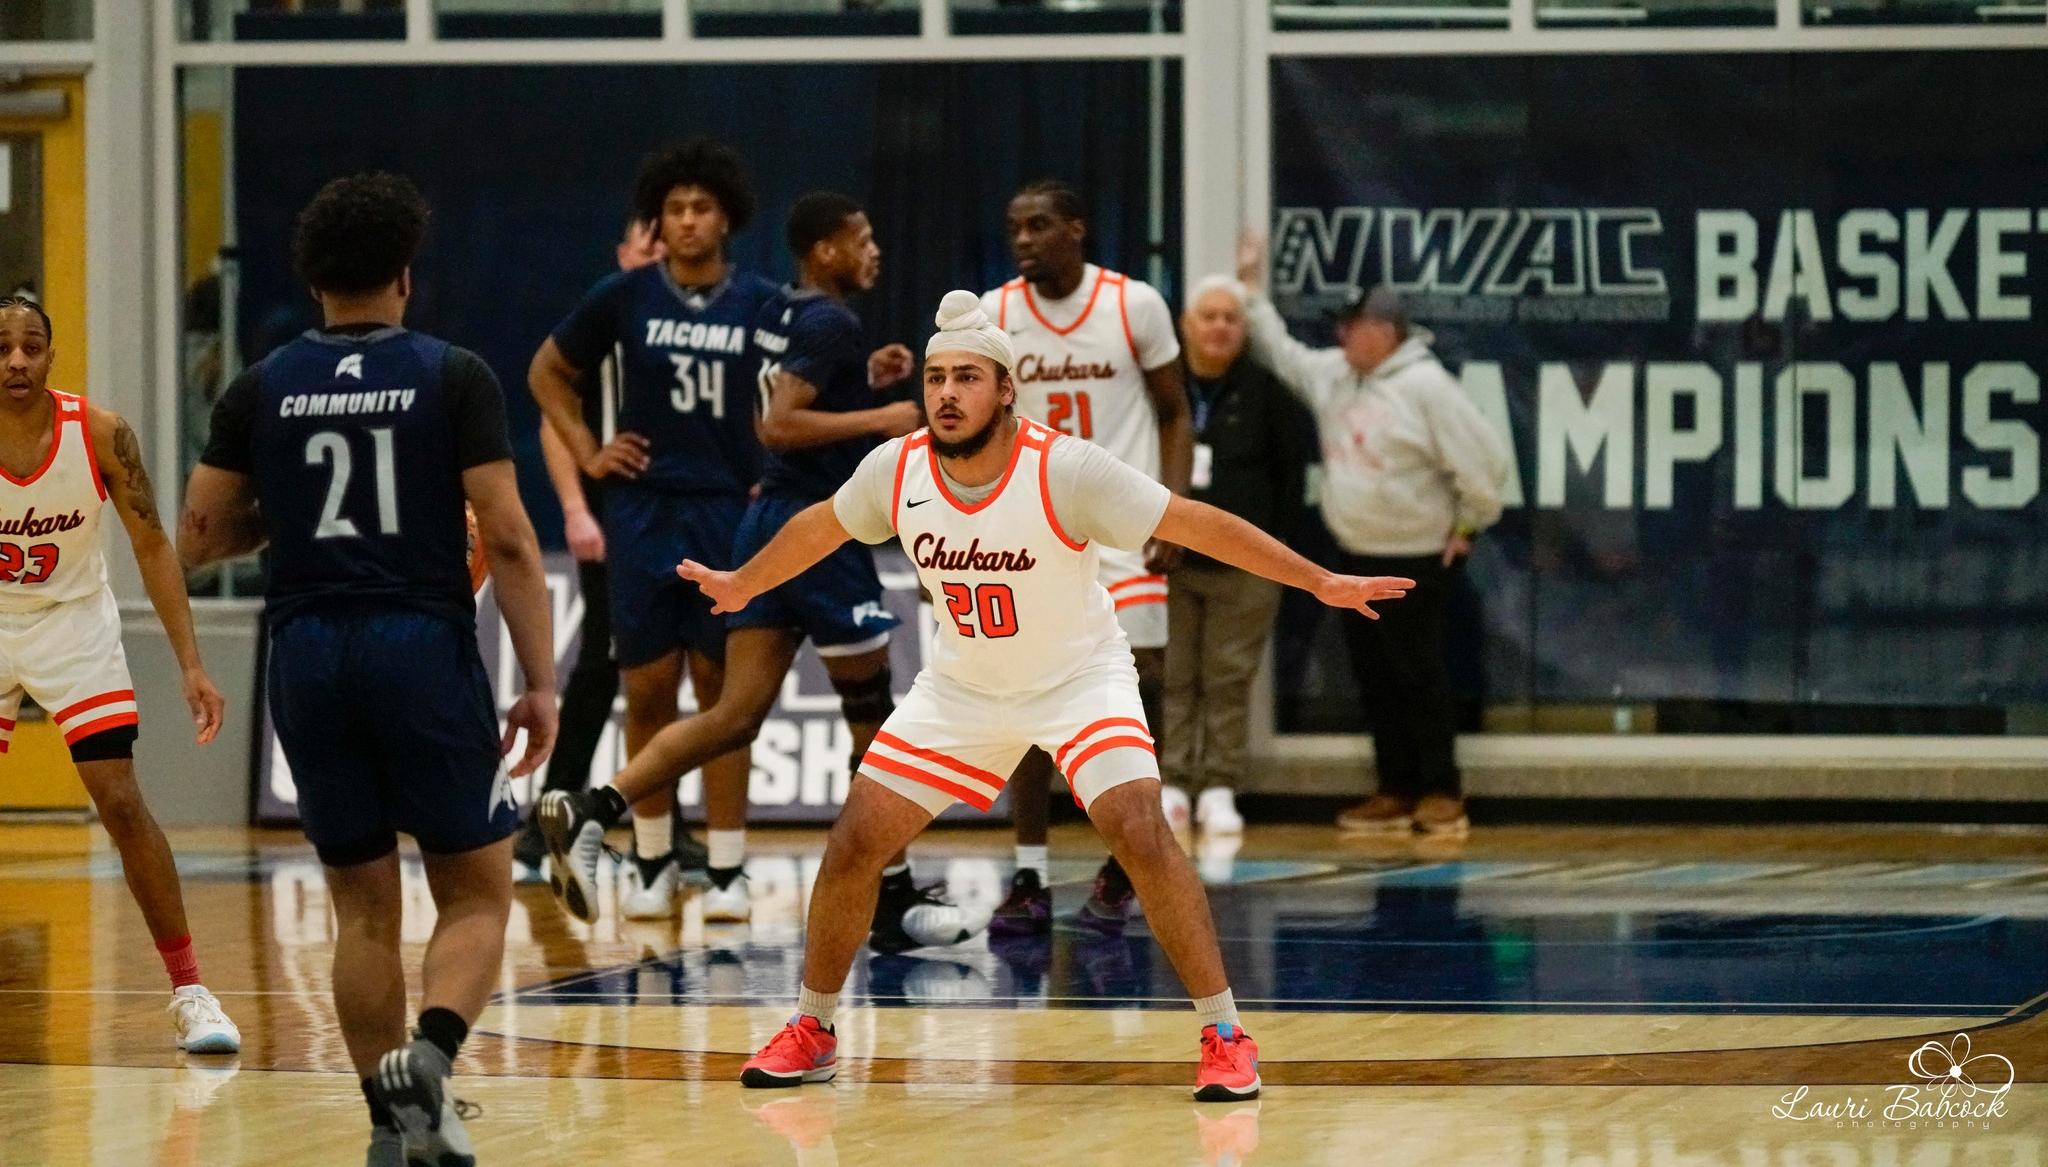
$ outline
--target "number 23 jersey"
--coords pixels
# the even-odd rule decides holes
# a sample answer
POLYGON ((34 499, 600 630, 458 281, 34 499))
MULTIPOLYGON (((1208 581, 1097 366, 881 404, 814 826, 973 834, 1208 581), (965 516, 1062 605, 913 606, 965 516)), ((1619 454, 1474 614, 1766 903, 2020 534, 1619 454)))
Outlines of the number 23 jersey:
POLYGON ((106 572, 98 534, 99 521, 107 496, 93 449, 86 403, 82 397, 53 391, 54 417, 52 444, 42 468, 22 480, 0 471, 0 612, 34 612, 56 603, 93 596, 106 587, 106 572))
POLYGON ((216 405, 204 464, 252 477, 268 542, 266 612, 274 626, 311 607, 364 602, 426 610, 466 624, 474 612, 467 558, 464 470, 511 457, 503 394, 495 377, 479 356, 427 335, 394 327, 309 332, 281 347, 237 378, 216 405))
POLYGON ((1005 473, 990 484, 969 488, 947 477, 925 431, 886 443, 869 455, 834 499, 835 512, 850 535, 868 544, 899 538, 933 604, 939 627, 929 668, 946 679, 987 693, 1024 693, 1048 690, 1091 662, 1102 648, 1124 642, 1110 596, 1098 581, 1097 544, 1122 549, 1141 547, 1157 527, 1171 498, 1166 489, 1099 448, 1021 418, 1005 473))

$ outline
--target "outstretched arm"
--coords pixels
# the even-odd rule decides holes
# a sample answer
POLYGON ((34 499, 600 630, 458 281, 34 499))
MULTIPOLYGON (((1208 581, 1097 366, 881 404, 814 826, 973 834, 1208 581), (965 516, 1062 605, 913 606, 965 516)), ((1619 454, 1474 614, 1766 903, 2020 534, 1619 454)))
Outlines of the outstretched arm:
POLYGON ((1308 591, 1330 606, 1356 609, 1374 620, 1378 615, 1368 606, 1371 602, 1402 598, 1415 581, 1398 577, 1363 577, 1338 575, 1311 563, 1247 521, 1207 504, 1176 496, 1170 500, 1154 536, 1181 545, 1209 557, 1283 584, 1308 591))
POLYGON ((715 603, 714 613, 736 613, 757 596, 780 586, 831 554, 851 537, 840 521, 831 499, 809 506, 786 524, 767 545, 737 571, 719 573, 687 559, 675 569, 680 577, 696 583, 715 603))
POLYGON ((224 714, 224 699, 203 669, 180 560, 161 524, 136 432, 118 414, 95 407, 90 410, 89 423, 101 477, 126 529, 148 595, 164 629, 181 670, 183 692, 194 719, 199 744, 210 743, 219 730, 224 714))

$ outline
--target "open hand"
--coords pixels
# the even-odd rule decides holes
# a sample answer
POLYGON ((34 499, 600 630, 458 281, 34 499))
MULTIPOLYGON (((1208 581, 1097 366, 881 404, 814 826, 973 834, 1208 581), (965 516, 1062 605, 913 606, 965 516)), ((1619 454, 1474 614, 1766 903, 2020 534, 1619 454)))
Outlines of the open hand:
POLYGON ((1237 248, 1237 277, 1248 289, 1256 290, 1262 285, 1267 258, 1268 244, 1263 234, 1254 230, 1248 229, 1241 233, 1237 248))
POLYGON ((1314 593, 1319 600, 1329 606, 1357 610, 1369 618, 1378 619, 1378 615, 1369 605, 1374 602, 1402 598, 1415 584, 1415 580, 1399 577, 1368 577, 1333 575, 1314 589, 1314 593))
POLYGON ((526 747, 519 760, 508 772, 511 777, 524 777, 536 771, 552 754, 558 730, 558 707, 554 693, 529 690, 508 710, 507 723, 501 743, 501 756, 509 756, 521 729, 526 732, 526 747))
POLYGON ((205 745, 214 740, 224 720, 225 699, 203 668, 195 667, 184 672, 182 679, 183 694, 194 719, 197 744, 205 745))
POLYGON ((737 573, 713 570, 692 560, 686 560, 675 569, 679 577, 696 584, 714 603, 713 614, 727 614, 741 611, 754 596, 737 582, 737 573))
POLYGON ((892 343, 871 353, 868 362, 868 382, 871 388, 879 390, 893 385, 907 378, 915 371, 916 363, 914 355, 908 347, 901 343, 892 343))
POLYGON ((649 465, 649 444, 646 438, 636 433, 621 431, 582 466, 583 472, 593 479, 612 477, 636 479, 649 465))

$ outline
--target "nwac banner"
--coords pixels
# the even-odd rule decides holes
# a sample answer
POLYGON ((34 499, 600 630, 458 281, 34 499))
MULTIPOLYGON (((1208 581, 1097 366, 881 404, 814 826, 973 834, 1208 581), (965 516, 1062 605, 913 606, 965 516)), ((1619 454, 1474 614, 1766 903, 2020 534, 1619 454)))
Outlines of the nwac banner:
MULTIPOLYGON (((801 653, 753 747, 749 815, 756 821, 830 822, 847 794, 852 741, 837 698, 815 653, 807 646, 801 653)), ((927 655, 935 624, 920 603, 914 568, 893 543, 876 551, 888 609, 903 622, 892 636, 891 666, 896 694, 905 694, 927 655)), ((544 562, 551 601, 558 676, 565 684, 580 651, 583 606, 575 564, 566 555, 552 554, 544 562)), ((290 825, 298 819, 295 788, 265 704, 258 753, 255 810, 257 822, 290 825)), ((491 587, 479 596, 477 620, 480 649, 501 718, 520 695, 521 675, 491 587)), ((590 771, 592 783, 604 783, 625 764, 622 697, 598 744, 590 771)), ((687 816, 702 806, 701 775, 695 771, 683 777, 679 794, 687 816)), ((532 781, 514 784, 523 807, 531 804, 546 773, 544 768, 532 781)), ((680 699, 685 717, 697 707, 686 682, 680 699)))
POLYGON ((1579 701, 1631 697, 1932 706, 2020 704, 2048 699, 2048 504, 2042 500, 2042 380, 2048 349, 2048 51, 1281 60, 1273 71, 1273 295, 1299 336, 1328 345, 1328 311, 1359 285, 1400 288, 1477 405, 1511 436, 1516 455, 1507 516, 1474 558, 1490 699, 1579 701))

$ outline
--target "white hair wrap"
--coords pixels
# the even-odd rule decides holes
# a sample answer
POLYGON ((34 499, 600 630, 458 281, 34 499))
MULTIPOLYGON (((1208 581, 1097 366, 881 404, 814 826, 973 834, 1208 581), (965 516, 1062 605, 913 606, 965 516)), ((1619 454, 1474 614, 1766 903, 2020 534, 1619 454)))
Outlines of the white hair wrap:
POLYGON ((1009 335, 989 319, 982 307, 980 297, 970 291, 957 289, 946 294, 934 319, 939 331, 931 337, 926 347, 926 359, 940 352, 966 352, 988 357, 1005 370, 1014 369, 1015 361, 1009 335))

